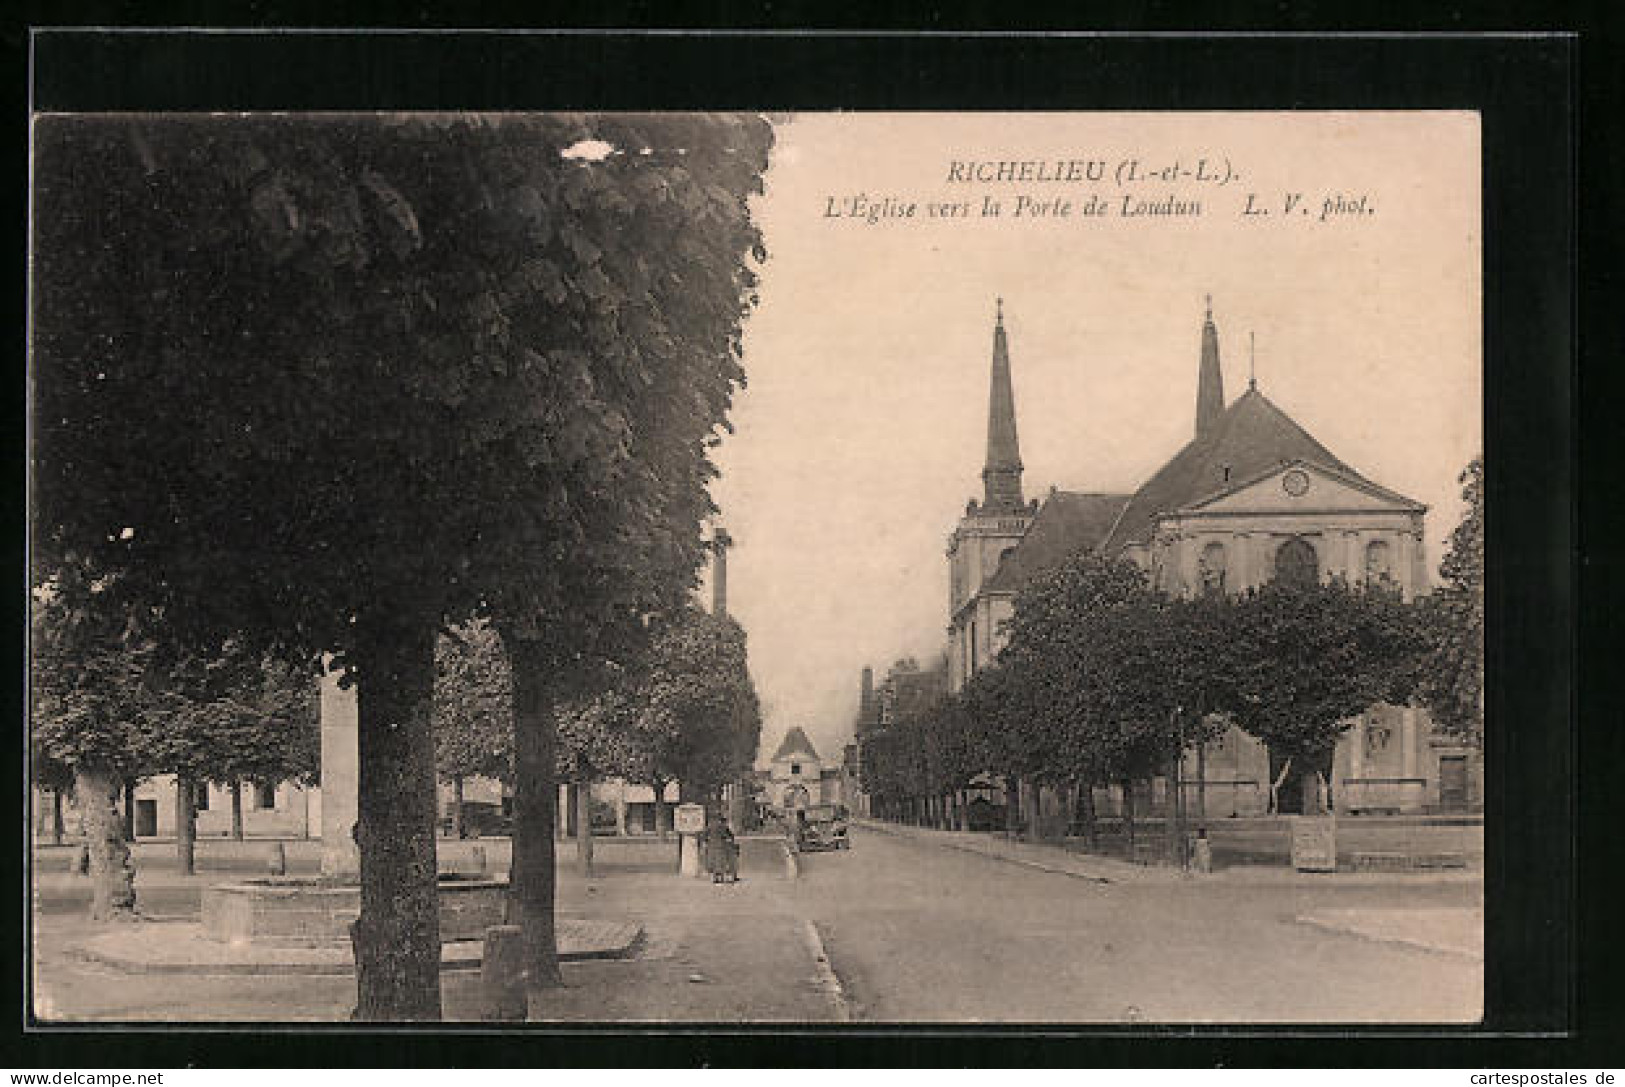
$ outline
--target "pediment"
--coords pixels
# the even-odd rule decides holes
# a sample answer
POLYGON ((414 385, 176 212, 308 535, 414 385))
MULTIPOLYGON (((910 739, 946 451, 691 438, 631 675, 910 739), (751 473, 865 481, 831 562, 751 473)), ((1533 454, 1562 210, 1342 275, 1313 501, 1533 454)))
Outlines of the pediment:
POLYGON ((1250 479, 1242 481, 1186 506, 1181 512, 1221 513, 1366 512, 1421 512, 1426 508, 1419 503, 1358 477, 1299 459, 1283 464, 1250 479))

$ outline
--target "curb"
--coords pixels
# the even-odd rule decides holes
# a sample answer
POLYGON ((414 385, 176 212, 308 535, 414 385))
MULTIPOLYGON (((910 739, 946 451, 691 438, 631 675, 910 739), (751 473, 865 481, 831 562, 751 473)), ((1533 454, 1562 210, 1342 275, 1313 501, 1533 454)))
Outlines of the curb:
POLYGON ((1294 918, 1295 923, 1335 934, 1370 942, 1404 947, 1454 959, 1477 963, 1482 966, 1484 961, 1482 955, 1461 949, 1446 947, 1402 935, 1391 935, 1377 934, 1339 924, 1329 920, 1308 915, 1299 915, 1294 918))
POLYGON ((952 850, 971 855, 980 856, 1053 874, 1058 874, 1085 881, 1107 885, 1118 882, 1111 877, 1095 874, 1079 872, 1038 861, 1004 854, 989 850, 981 850, 950 841, 937 841, 893 829, 877 823, 865 823, 866 827, 901 838, 952 850))
POLYGON ((1484 874, 1470 865, 1464 868, 1421 868, 1385 871, 1341 869, 1326 873, 1302 873, 1283 865, 1258 865, 1228 866, 1206 873, 1158 867, 1143 867, 1125 876, 1110 876, 1077 872, 1040 861, 967 846, 953 841, 937 840, 876 822, 864 822, 864 827, 902 839, 1015 864, 1038 870, 1104 884, 1133 883, 1196 883, 1295 886, 1306 884, 1357 886, 1385 885, 1422 886, 1451 886, 1481 882, 1484 874))
POLYGON ((814 961, 816 974, 815 983, 818 989, 823 992, 833 1008, 837 1021, 848 1022, 853 1019, 853 1011, 838 977, 834 971, 816 924, 812 920, 802 919, 803 939, 814 961))
MULTIPOLYGON (((348 949, 295 949, 261 948, 256 950, 269 953, 266 958, 216 961, 212 962, 163 960, 103 949, 81 942, 69 950, 70 954, 81 960, 139 975, 244 976, 346 976, 355 973, 348 949), (276 958, 277 951, 294 953, 293 957, 276 958), (303 952, 310 957, 300 958, 298 952, 303 952)), ((628 923, 631 932, 619 943, 572 950, 559 950, 558 959, 562 963, 632 958, 640 949, 646 936, 642 924, 628 923)), ((443 973, 480 970, 483 957, 483 939, 445 942, 441 948, 441 969, 443 973)))

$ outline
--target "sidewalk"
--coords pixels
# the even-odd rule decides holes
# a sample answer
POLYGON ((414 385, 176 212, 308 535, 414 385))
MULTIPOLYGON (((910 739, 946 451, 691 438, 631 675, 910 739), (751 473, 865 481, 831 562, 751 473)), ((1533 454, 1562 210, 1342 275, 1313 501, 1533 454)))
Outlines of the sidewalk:
POLYGON ((1282 866, 1242 865, 1204 874, 1160 865, 1141 865, 1113 858, 1075 852, 1057 844, 1042 844, 1009 839, 1001 833, 947 831, 855 818, 854 825, 927 844, 977 854, 1039 870, 1102 883, 1171 883, 1204 882, 1256 885, 1403 885, 1408 886, 1482 883, 1483 871, 1470 869, 1328 873, 1302 872, 1282 866))
MULTIPOLYGON (((706 879, 685 879, 653 861, 676 848, 650 850, 649 864, 601 864, 592 880, 575 874, 573 856, 560 855, 556 912, 567 957, 572 932, 606 943, 622 939, 634 925, 643 933, 622 958, 579 959, 562 963, 563 987, 537 993, 531 1007, 534 1022, 839 1022, 843 1008, 830 996, 827 973, 808 946, 805 923, 793 908, 779 840, 746 840, 740 883, 717 885, 706 879)), ((348 973, 163 974, 115 968, 107 959, 129 958, 164 931, 194 930, 195 913, 172 922, 93 925, 77 907, 35 919, 34 1006, 40 1018, 56 1022, 331 1022, 347 1020, 355 1001, 355 979, 348 973), (91 943, 104 961, 91 961, 82 952, 91 943)), ((450 946, 441 980, 444 1019, 477 1022, 486 1011, 478 972, 455 960, 469 950, 450 946)), ((227 872, 187 878, 163 871, 138 873, 138 886, 156 887, 150 880, 193 887, 233 876, 227 872)), ((61 881, 78 881, 72 892, 88 897, 87 881, 61 873, 61 881)), ((57 883, 55 873, 41 873, 42 882, 57 883)))
POLYGON ((1137 865, 1117 859, 1074 853, 1059 847, 1009 839, 998 833, 936 830, 854 817, 853 823, 864 828, 937 846, 987 856, 1036 869, 1100 883, 1155 882, 1179 881, 1191 877, 1175 869, 1137 865))

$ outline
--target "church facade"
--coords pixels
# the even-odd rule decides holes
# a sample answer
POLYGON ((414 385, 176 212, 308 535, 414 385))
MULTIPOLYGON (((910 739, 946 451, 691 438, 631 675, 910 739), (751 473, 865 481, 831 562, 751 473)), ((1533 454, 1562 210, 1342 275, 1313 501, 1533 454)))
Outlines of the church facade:
MULTIPOLYGON (((971 500, 949 540, 948 688, 955 690, 996 659, 1017 590, 1083 550, 1130 559, 1146 571, 1153 585, 1173 595, 1209 591, 1241 592, 1278 578, 1317 581, 1339 576, 1352 584, 1381 581, 1411 599, 1429 590, 1423 527, 1426 507, 1367 478, 1319 443, 1250 381, 1246 391, 1232 402, 1225 401, 1218 337, 1210 306, 1200 333, 1195 423, 1191 440, 1132 494, 1051 490, 1042 502, 1024 498, 1011 375, 1010 346, 1001 307, 995 322, 983 497, 971 500)), ((1434 731, 1421 708, 1378 705, 1354 720, 1334 751, 1329 787, 1337 811, 1417 813, 1480 809, 1483 780, 1478 752, 1434 731)), ((1180 776, 1187 800, 1210 817, 1257 815, 1272 810, 1297 810, 1300 799, 1277 794, 1281 774, 1262 743, 1233 726, 1220 741, 1188 754, 1180 776)), ((1096 803, 1108 813, 1119 808, 1117 790, 1100 789, 1096 803)), ((1167 782, 1153 782, 1152 803, 1166 802, 1167 782)))

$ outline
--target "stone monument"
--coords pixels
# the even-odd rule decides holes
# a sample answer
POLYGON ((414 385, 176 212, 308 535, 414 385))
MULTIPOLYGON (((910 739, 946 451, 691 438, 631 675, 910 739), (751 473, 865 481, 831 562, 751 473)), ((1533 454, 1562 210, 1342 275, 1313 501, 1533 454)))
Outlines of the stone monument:
POLYGON ((331 881, 358 882, 360 870, 359 850, 352 831, 358 816, 358 706, 355 688, 340 688, 337 671, 328 670, 322 677, 320 695, 321 872, 324 878, 331 881))

